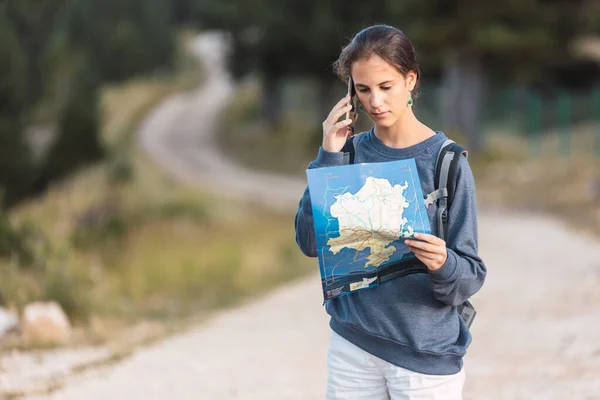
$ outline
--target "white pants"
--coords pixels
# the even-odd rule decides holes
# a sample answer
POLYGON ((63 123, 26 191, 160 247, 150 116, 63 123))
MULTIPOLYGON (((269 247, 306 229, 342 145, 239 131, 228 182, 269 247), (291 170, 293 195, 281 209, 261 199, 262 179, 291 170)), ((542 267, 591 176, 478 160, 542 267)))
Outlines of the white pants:
POLYGON ((415 372, 396 366, 366 352, 332 331, 327 361, 328 371, 326 399, 331 400, 335 399, 388 400, 461 400, 465 376, 464 369, 453 375, 429 375, 415 372))

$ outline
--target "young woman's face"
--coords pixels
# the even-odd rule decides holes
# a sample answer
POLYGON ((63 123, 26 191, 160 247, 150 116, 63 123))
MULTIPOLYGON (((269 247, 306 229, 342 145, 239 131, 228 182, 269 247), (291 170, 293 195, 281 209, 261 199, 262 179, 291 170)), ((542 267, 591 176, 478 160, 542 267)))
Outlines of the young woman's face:
POLYGON ((358 98, 364 109, 372 119, 376 125, 383 127, 391 127, 402 117, 409 106, 408 101, 416 83, 416 74, 412 71, 407 74, 406 78, 397 70, 377 55, 373 55, 367 59, 359 59, 352 64, 351 73, 355 86, 358 98))

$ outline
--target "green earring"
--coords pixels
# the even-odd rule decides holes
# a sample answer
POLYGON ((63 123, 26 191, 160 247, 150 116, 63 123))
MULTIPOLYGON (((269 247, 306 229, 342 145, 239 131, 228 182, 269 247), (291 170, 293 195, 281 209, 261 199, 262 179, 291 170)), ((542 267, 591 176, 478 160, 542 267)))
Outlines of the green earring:
POLYGON ((361 103, 358 103, 358 109, 361 111, 365 110, 364 109, 361 103))
POLYGON ((408 104, 408 106, 412 106, 413 104, 413 102, 412 97, 409 97, 408 104))

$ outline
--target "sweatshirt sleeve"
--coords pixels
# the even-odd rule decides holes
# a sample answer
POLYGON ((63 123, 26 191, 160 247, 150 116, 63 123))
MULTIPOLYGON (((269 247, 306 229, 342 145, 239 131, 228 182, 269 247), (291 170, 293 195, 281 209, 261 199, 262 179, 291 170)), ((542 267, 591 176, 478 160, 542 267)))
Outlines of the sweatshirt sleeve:
POLYGON ((487 271, 485 264, 478 254, 478 234, 475 185, 473 174, 466 158, 461 156, 457 173, 457 182, 453 202, 448 211, 448 230, 446 239, 447 259, 444 265, 436 271, 430 271, 431 285, 434 294, 437 299, 447 304, 456 306, 461 304, 479 291, 484 282, 487 271))
MULTIPOLYGON (((299 202, 298 209, 295 218, 295 223, 296 241, 300 249, 306 256, 313 257, 317 256, 316 244, 312 208, 308 186, 299 202)), ((343 152, 329 152, 320 147, 317 159, 310 163, 308 167, 309 169, 335 166, 344 164, 344 156, 343 152)))

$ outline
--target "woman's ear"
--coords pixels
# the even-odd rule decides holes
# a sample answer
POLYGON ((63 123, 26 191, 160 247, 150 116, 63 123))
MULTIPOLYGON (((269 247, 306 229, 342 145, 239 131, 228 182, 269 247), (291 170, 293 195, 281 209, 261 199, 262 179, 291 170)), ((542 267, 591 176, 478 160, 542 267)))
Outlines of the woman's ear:
POLYGON ((415 71, 409 71, 407 74, 406 79, 407 87, 409 91, 413 91, 416 85, 417 81, 417 75, 415 71))
POLYGON ((410 78, 409 86, 408 86, 411 92, 414 90, 417 85, 417 80, 419 79, 416 72, 414 71, 410 71, 408 74, 410 78))

